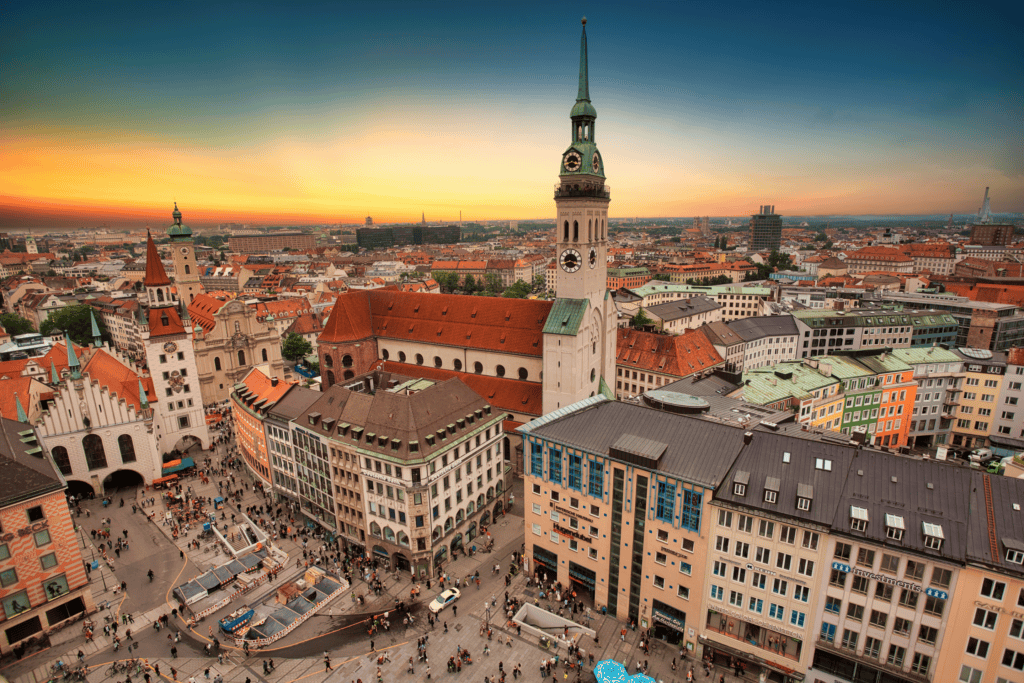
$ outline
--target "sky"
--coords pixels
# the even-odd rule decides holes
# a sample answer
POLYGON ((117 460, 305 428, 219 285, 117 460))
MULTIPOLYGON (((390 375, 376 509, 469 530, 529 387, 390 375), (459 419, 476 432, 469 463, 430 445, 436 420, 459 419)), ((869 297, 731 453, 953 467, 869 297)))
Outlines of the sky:
POLYGON ((552 218, 559 162, 570 141, 569 113, 577 93, 581 16, 587 15, 591 99, 598 113, 595 131, 612 194, 610 216, 748 215, 771 203, 781 215, 968 213, 978 211, 986 186, 991 186, 993 212, 1024 212, 1024 11, 1019 3, 514 2, 61 3, 9 0, 0 9, 0 227, 167 224, 176 200, 189 225, 245 221, 272 224, 412 221, 490 220, 552 218))

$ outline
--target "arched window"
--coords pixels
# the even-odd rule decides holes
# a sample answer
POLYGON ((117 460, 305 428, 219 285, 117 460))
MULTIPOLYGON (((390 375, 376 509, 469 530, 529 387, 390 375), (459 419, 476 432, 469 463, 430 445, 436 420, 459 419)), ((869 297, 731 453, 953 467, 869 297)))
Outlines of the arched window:
POLYGON ((128 463, 137 461, 136 453, 134 447, 133 441, 131 436, 127 434, 124 434, 118 437, 118 443, 122 461, 122 463, 128 463))
POLYGON ((402 546, 409 547, 410 543, 408 535, 404 531, 399 531, 397 535, 397 543, 402 546))
POLYGON ((386 361, 389 360, 389 353, 387 349, 382 349, 381 353, 382 359, 386 361))
POLYGON ((483 372, 483 366, 481 362, 475 362, 474 365, 474 373, 477 374, 482 374, 483 372))
POLYGON ((406 362, 407 358, 407 357, 404 351, 400 351, 399 354, 399 362, 404 363, 406 362))
POLYGON ((83 438, 82 443, 83 449, 85 453, 88 469, 91 471, 107 467, 107 463, 102 439, 97 434, 88 434, 83 438))
POLYGON ((442 360, 439 356, 435 356, 433 360, 435 368, 441 368, 443 363, 442 364, 442 360))
POLYGON ((190 274, 190 266, 186 264, 184 267, 184 270, 185 274, 190 274))
POLYGON ((424 360, 422 355, 420 354, 416 354, 415 360, 417 365, 423 365, 424 360))
POLYGON ((238 363, 240 367, 244 367, 246 365, 245 356, 244 350, 238 350, 238 363))
POLYGON ((521 366, 518 370, 518 375, 520 380, 528 380, 528 370, 521 366))
POLYGON ((467 505, 466 512, 467 516, 473 514, 476 508, 475 509, 475 504, 473 501, 469 501, 467 505))
POLYGON ((236 334, 241 332, 240 331, 240 322, 235 320, 234 325, 234 330, 236 334))
POLYGON ((564 236, 563 241, 567 242, 569 239, 569 225, 568 221, 564 221, 564 236))
POLYGON ((371 522, 370 527, 371 536, 372 535, 378 538, 382 536, 381 527, 375 522, 371 522))
POLYGON ((465 514, 463 510, 459 510, 456 515, 456 525, 460 525, 464 520, 465 518, 465 514))
POLYGON ((441 538, 442 534, 442 530, 440 526, 436 526, 432 531, 432 540, 436 541, 441 538))
POLYGON ((592 235, 593 225, 593 221, 592 219, 588 219, 588 230, 587 237, 588 241, 592 241, 593 237, 592 235))
POLYGON ((334 363, 333 358, 331 355, 325 355, 324 359, 324 363, 327 368, 333 368, 334 363))
POLYGON ((592 368, 590 376, 590 381, 595 381, 596 377, 596 369, 592 368))
POLYGON ((263 363, 268 361, 268 353, 266 349, 265 348, 261 350, 262 359, 263 363))
POLYGON ((157 289, 157 299, 160 303, 164 301, 164 297, 163 290, 161 289, 157 289))
POLYGON ((353 366, 353 359, 351 355, 347 354, 342 357, 342 367, 349 368, 353 366))
POLYGON ((504 377, 505 375, 505 369, 503 365, 497 365, 495 369, 495 372, 496 376, 500 377, 504 377))
POLYGON ((334 384, 336 380, 335 381, 335 376, 332 370, 328 370, 327 373, 327 382, 328 386, 330 386, 334 384))
POLYGON ((383 530, 383 537, 386 541, 394 543, 395 539, 395 535, 393 530, 389 527, 385 527, 383 530))
POLYGON ((62 474, 66 476, 70 476, 73 474, 69 456, 67 449, 62 446, 56 446, 51 451, 51 455, 55 463, 62 474))
POLYGON ((214 360, 215 371, 219 371, 222 369, 220 357, 215 357, 214 360))
POLYGON ((462 364, 461 360, 457 359, 456 358, 453 362, 454 369, 457 371, 461 371, 462 369, 462 364))
POLYGON ((446 519, 444 526, 444 532, 447 533, 451 531, 454 528, 453 519, 450 517, 446 519))
POLYGON ((573 221, 573 241, 578 243, 579 239, 579 225, 578 221, 573 221))

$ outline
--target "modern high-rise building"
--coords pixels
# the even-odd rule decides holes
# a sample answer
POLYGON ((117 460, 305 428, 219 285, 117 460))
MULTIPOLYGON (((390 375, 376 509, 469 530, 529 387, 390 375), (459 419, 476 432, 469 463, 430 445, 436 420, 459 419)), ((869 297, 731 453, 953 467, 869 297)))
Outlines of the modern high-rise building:
POLYGON ((771 205, 762 205, 758 214, 752 215, 750 221, 750 236, 749 251, 768 251, 780 249, 782 229, 782 221, 781 216, 775 213, 775 207, 771 205))

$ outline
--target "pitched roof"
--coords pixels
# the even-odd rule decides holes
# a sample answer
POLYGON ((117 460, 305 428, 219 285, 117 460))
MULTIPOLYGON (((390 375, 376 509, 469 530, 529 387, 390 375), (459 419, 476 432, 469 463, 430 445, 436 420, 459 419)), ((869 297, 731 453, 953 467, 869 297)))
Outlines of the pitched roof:
POLYGON ((153 286, 163 286, 170 285, 171 282, 165 271, 155 244, 150 233, 147 233, 146 274, 144 280, 144 285, 148 287, 153 286))
POLYGON ((371 292, 367 290, 352 290, 343 294, 339 294, 335 300, 331 313, 324 325, 324 330, 318 339, 318 344, 364 340, 373 336, 369 299, 371 292))
POLYGON ((752 341, 771 336, 797 336, 799 333, 793 316, 762 316, 738 319, 727 323, 730 329, 738 335, 745 341, 752 341))
POLYGON ((969 561, 979 561, 992 566, 997 566, 1002 572, 1013 572, 1019 576, 1024 575, 1024 566, 1007 561, 1007 550, 1024 551, 1024 513, 1012 507, 1024 500, 1024 480, 990 474, 973 469, 970 473, 970 517, 968 528, 967 557, 969 561))
POLYGON ((665 335, 639 331, 632 328, 625 327, 617 329, 616 362, 618 366, 644 370, 657 373, 679 377, 685 377, 723 363, 723 360, 708 337, 701 330, 688 330, 679 335, 665 335))
POLYGON ((13 377, 6 379, 0 379, 0 416, 13 420, 17 419, 18 412, 15 396, 16 394, 24 410, 31 413, 31 386, 35 379, 28 377, 13 377))
POLYGON ((286 334, 309 334, 321 332, 323 328, 316 314, 312 313, 307 313, 298 316, 286 330, 286 334))
POLYGON ((18 502, 31 499, 44 493, 63 490, 64 485, 57 473, 51 460, 40 451, 34 437, 30 440, 22 440, 21 433, 26 431, 26 425, 11 419, 0 418, 0 428, 4 433, 0 438, 0 507, 6 507, 18 502))
POLYGON ((163 308, 151 308, 148 312, 148 318, 150 334, 151 338, 172 335, 184 334, 185 330, 178 311, 176 307, 165 307, 163 308))
POLYGON ((894 248, 879 246, 870 246, 851 252, 847 254, 847 263, 851 260, 889 261, 892 262, 910 262, 914 259, 894 248))
POLYGON ((207 334, 215 328, 216 324, 215 314, 227 303, 228 299, 226 296, 213 296, 208 293, 201 293, 196 296, 188 307, 189 315, 207 334))
POLYGON ((152 377, 141 377, 137 372, 103 349, 98 349, 91 357, 84 367, 82 373, 109 390, 113 394, 135 408, 137 413, 142 409, 139 387, 140 379, 146 392, 148 402, 155 402, 157 398, 152 377))
POLYGON ((420 377, 440 381, 451 378, 458 378, 471 389, 497 408, 517 413, 540 416, 542 412, 542 384, 513 379, 486 376, 388 361, 384 361, 377 364, 380 369, 409 377, 420 377))
POLYGON ((245 388, 235 384, 236 392, 250 408, 257 402, 263 402, 259 407, 259 411, 264 411, 281 399, 295 383, 282 381, 275 381, 259 368, 253 368, 243 379, 241 383, 245 388))
POLYGON ((699 314, 705 313, 722 308, 722 305, 713 299, 703 296, 693 296, 686 299, 681 299, 661 304, 650 306, 646 309, 648 313, 662 320, 676 320, 699 314))

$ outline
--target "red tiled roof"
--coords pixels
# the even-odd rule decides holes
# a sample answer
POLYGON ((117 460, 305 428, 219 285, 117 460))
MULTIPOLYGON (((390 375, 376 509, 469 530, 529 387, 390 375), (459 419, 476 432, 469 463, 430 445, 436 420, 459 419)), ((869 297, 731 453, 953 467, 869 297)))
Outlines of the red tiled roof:
POLYGON ((206 333, 210 333, 214 328, 216 324, 216 320, 214 316, 227 302, 227 296, 213 296, 207 293, 201 293, 194 298, 192 302, 188 307, 189 315, 206 333))
POLYGON ((151 234, 147 230, 146 274, 144 280, 144 286, 165 286, 171 284, 171 280, 167 276, 151 234))
MULTIPOLYGON (((4 361, 0 362, 0 379, 20 377, 24 371, 30 359, 18 359, 14 360, 4 361)), ((46 369, 49 369, 48 364, 46 369)))
POLYGON ((860 249, 848 254, 846 261, 855 260, 890 261, 895 262, 909 262, 914 259, 894 248, 881 246, 871 246, 860 249))
MULTIPOLYGON (((39 358, 32 359, 40 365, 46 373, 46 382, 50 382, 51 378, 51 361, 56 368, 59 376, 63 371, 68 369, 67 349, 66 344, 61 342, 53 345, 48 353, 39 358)), ((78 358, 82 359, 85 354, 85 348, 76 344, 72 344, 78 358)))
POLYGON ((310 313, 299 315, 286 331, 286 334, 309 334, 322 331, 322 327, 316 314, 310 313))
POLYGON ((151 338, 169 335, 184 334, 184 327, 179 314, 175 307, 166 307, 164 308, 151 308, 148 312, 148 317, 150 333, 151 338))
POLYGON ((253 395, 255 395, 255 401, 264 400, 267 402, 261 408, 262 410, 270 405, 277 402, 296 382, 292 382, 278 381, 275 387, 273 384, 271 378, 259 369, 253 369, 244 377, 243 382, 253 395))
POLYGON ((148 377, 140 377, 139 374, 103 349, 98 349, 88 361, 82 371, 83 375, 87 375, 90 380, 97 382, 119 398, 123 399, 137 411, 141 410, 139 384, 140 378, 146 392, 148 401, 152 402, 156 400, 156 394, 152 379, 148 377))
POLYGON ((31 413, 33 399, 30 392, 33 379, 29 377, 15 377, 7 379, 0 379, 0 416, 12 420, 17 420, 17 407, 15 399, 16 393, 23 409, 27 415, 31 413))
POLYGON ((494 406, 502 410, 536 416, 542 415, 542 384, 514 379, 500 378, 388 361, 378 361, 376 367, 391 372, 409 377, 420 377, 433 380, 444 380, 456 377, 494 406))
POLYGON ((699 330, 689 330, 679 336, 671 336, 639 331, 632 328, 618 328, 617 336, 616 362, 618 366, 644 370, 679 377, 685 377, 720 364, 724 361, 705 334, 699 330))
POLYGON ((373 335, 370 314, 369 296, 370 292, 366 290, 353 290, 337 296, 330 315, 324 325, 324 330, 318 339, 318 343, 334 343, 367 339, 373 335))

